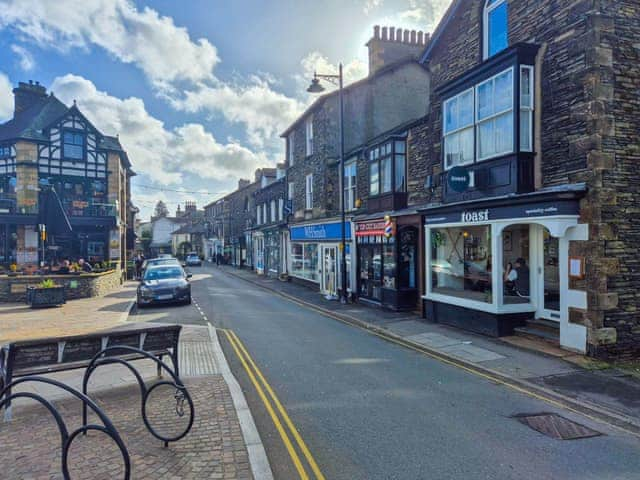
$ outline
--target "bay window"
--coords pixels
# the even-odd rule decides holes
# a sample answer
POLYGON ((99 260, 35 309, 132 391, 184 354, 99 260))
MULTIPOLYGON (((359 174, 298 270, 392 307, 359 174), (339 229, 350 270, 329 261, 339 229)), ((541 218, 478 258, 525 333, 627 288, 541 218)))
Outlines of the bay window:
POLYGON ((373 196, 396 192, 406 192, 406 145, 404 140, 397 140, 393 141, 388 141, 383 144, 369 150, 369 182, 370 186, 369 193, 373 196))
POLYGON ((473 162, 474 158, 474 92, 472 88, 455 96, 444 103, 444 132, 445 168, 449 168, 460 165, 465 165, 473 162))
POLYGON ((476 119, 478 127, 477 143, 478 155, 478 160, 483 160, 492 157, 512 152, 513 148, 513 69, 509 69, 483 82, 476 87, 477 114, 476 119))
POLYGON ((520 151, 531 152, 533 151, 532 127, 533 123, 533 67, 529 66, 520 66, 520 151))

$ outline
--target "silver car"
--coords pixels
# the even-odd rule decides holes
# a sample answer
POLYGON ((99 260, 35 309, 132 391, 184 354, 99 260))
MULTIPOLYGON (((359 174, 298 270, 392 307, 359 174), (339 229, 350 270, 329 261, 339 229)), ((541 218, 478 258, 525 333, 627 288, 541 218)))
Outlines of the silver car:
POLYGON ((192 274, 187 274, 180 265, 172 264, 167 265, 149 266, 144 273, 140 284, 137 290, 137 303, 138 307, 142 307, 153 304, 172 303, 180 303, 191 304, 191 285, 188 280, 192 274))

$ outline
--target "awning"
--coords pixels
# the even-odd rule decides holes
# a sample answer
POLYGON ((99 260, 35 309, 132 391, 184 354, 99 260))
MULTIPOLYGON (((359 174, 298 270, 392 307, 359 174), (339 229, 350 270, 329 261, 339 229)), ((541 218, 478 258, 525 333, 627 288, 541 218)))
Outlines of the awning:
POLYGON ((53 235, 62 234, 62 235, 71 233, 72 229, 70 221, 54 188, 49 186, 41 186, 41 190, 39 195, 38 224, 45 224, 48 234, 53 235))

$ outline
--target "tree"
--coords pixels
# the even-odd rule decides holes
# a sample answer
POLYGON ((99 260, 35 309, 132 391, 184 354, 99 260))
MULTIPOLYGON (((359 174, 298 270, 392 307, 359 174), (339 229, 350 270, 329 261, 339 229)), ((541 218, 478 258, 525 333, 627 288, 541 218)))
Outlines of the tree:
POLYGON ((156 205, 155 208, 154 213, 154 217, 158 218, 159 217, 167 217, 169 213, 166 204, 161 200, 159 200, 156 205))
POLYGON ((152 242, 152 232, 149 230, 144 230, 141 235, 140 241, 144 255, 149 257, 150 253, 150 245, 152 242))

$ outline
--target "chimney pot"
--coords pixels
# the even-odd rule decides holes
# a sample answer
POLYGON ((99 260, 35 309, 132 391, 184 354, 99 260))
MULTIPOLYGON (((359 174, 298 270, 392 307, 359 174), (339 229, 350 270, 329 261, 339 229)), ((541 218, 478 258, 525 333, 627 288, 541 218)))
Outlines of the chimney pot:
POLYGON ((410 35, 410 40, 412 44, 416 44, 416 30, 411 30, 410 35))
POLYGON ((404 30, 403 33, 403 42, 405 43, 409 43, 409 38, 410 34, 409 30, 404 30))
POLYGON ((402 28, 397 28, 396 31, 396 35, 394 39, 393 40, 397 42, 401 42, 402 40, 402 28))
POLYGON ((379 25, 375 25, 374 28, 374 37, 375 39, 379 39, 380 37, 380 27, 379 25))
POLYGON ((387 27, 382 27, 382 40, 387 40, 387 27))
POLYGON ((423 44, 423 33, 422 31, 418 31, 417 34, 417 43, 421 45, 423 44))
POLYGON ((395 27, 389 27, 389 39, 393 41, 394 39, 395 41, 395 27))

